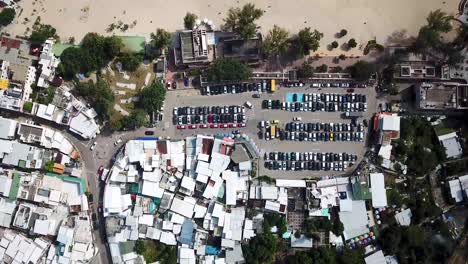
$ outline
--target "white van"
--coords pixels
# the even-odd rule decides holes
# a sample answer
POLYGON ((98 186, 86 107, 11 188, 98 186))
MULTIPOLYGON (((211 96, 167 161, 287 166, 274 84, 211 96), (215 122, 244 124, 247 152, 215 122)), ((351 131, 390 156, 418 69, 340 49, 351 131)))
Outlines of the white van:
POLYGON ((247 101, 246 100, 245 104, 250 110, 253 106, 251 102, 247 101))

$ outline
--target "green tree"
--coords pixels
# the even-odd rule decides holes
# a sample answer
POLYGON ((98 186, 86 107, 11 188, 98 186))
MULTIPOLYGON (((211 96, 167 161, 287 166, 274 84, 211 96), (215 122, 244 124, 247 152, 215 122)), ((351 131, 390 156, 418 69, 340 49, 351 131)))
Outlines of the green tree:
POLYGON ((166 52, 171 43, 171 34, 165 30, 160 28, 158 28, 155 33, 151 33, 151 42, 150 42, 152 47, 157 54, 166 52))
POLYGON ((301 67, 297 68, 297 77, 300 78, 309 78, 313 76, 314 70, 314 69, 310 62, 305 61, 302 65, 301 67))
POLYGON ((213 62, 206 71, 206 75, 208 79, 208 81, 212 81, 216 82, 221 81, 239 81, 246 80, 251 77, 252 72, 250 68, 245 64, 237 60, 232 59, 228 59, 222 58, 224 59, 218 59, 213 62))
POLYGON ((99 80, 95 83, 91 81, 87 82, 81 82, 76 84, 74 90, 77 94, 86 98, 92 105, 101 120, 107 120, 111 115, 114 103, 114 95, 109 86, 107 82, 101 79, 97 79, 99 80))
POLYGON ((359 61, 352 65, 349 69, 352 76, 352 77, 358 81, 365 81, 369 80, 372 75, 376 72, 376 68, 374 64, 366 61, 359 61))
POLYGON ((33 26, 33 30, 29 38, 30 41, 34 43, 40 44, 44 43, 47 39, 52 38, 58 38, 57 34, 56 33, 56 29, 50 25, 46 24, 43 24, 37 23, 33 26))
POLYGON ((126 54, 122 54, 118 59, 118 61, 122 64, 122 68, 126 71, 128 71, 132 72, 136 71, 143 60, 143 56, 139 54, 129 53, 124 53, 126 54))
POLYGON ((265 39, 263 45, 264 52, 268 55, 280 55, 287 51, 288 45, 288 38, 289 34, 287 30, 276 25, 275 24, 272 30, 271 30, 265 39))
POLYGON ((355 48, 357 45, 357 43, 355 39, 353 38, 351 38, 347 43, 348 48, 355 48))
POLYGON ((148 119, 147 121, 147 116, 146 112, 140 109, 136 109, 128 116, 123 117, 121 121, 123 128, 130 129, 136 129, 141 127, 147 125, 148 119))
POLYGON ((427 18, 427 23, 428 27, 435 31, 440 32, 446 33, 452 30, 451 19, 452 21, 453 17, 448 15, 444 12, 439 9, 436 10, 431 12, 430 13, 427 18))
POLYGON ((338 47, 339 45, 337 41, 333 41, 330 45, 331 49, 334 49, 338 47))
POLYGON ((188 11, 184 18, 184 25, 185 29, 192 30, 195 25, 195 23, 198 17, 197 15, 189 12, 188 11))
POLYGON ((262 233, 264 234, 259 234, 250 240, 248 244, 242 246, 244 257, 247 263, 251 264, 255 264, 270 263, 272 262, 276 253, 278 246, 278 240, 273 234, 269 233, 262 233))
POLYGON ((263 14, 265 12, 261 9, 256 8, 254 4, 249 3, 240 8, 230 8, 227 16, 224 21, 225 21, 225 28, 233 32, 237 33, 240 37, 244 39, 248 39, 253 38, 256 34, 258 28, 254 21, 258 20, 263 14))
POLYGON ((14 20, 16 13, 15 9, 11 8, 4 8, 0 13, 0 26, 6 26, 10 24, 14 20))
POLYGON ((339 36, 340 38, 346 36, 348 32, 346 29, 343 29, 339 32, 339 36))
POLYGON ((317 67, 316 66, 316 71, 320 73, 326 73, 328 70, 328 65, 324 64, 321 65, 317 67))
POLYGON ((142 90, 141 95, 141 102, 143 109, 144 109, 149 113, 158 113, 160 110, 164 102, 165 98, 166 91, 162 83, 158 82, 155 82, 147 86, 142 90))
POLYGON ((299 56, 299 57, 303 57, 305 55, 309 55, 311 51, 315 52, 320 46, 320 41, 323 37, 323 33, 319 32, 320 31, 315 30, 312 32, 310 27, 306 27, 298 32, 298 35, 294 38, 293 43, 296 49, 299 56))

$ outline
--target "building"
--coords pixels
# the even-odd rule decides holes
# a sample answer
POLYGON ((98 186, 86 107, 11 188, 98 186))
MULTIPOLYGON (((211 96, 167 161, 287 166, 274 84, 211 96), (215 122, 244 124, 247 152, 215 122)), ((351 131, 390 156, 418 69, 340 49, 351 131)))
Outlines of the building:
POLYGON ((216 54, 217 58, 224 58, 235 59, 247 63, 255 64, 259 62, 261 58, 261 51, 262 41, 260 37, 256 37, 251 39, 245 40, 240 38, 234 34, 230 32, 216 32, 216 38, 218 41, 216 48, 216 54))
POLYGON ((441 111, 442 110, 453 110, 468 109, 468 85, 459 83, 438 82, 430 83, 423 82, 415 86, 416 102, 416 106, 421 110, 441 111))
MULTIPOLYGON (((28 100, 32 92, 32 88, 31 85, 35 82, 36 74, 36 68, 32 66, 33 60, 37 60, 37 57, 31 50, 29 43, 23 40, 10 38, 6 37, 2 37, 0 47, 0 60, 2 60, 0 79, 0 96, 4 96, 18 99, 22 101, 28 100)), ((6 108, 13 109, 16 107, 12 106, 10 107, 3 107, 6 108)))
POLYGON ((201 25, 193 30, 185 30, 178 33, 179 48, 174 49, 174 53, 176 65, 183 66, 200 66, 207 65, 213 61, 215 57, 215 37, 214 33, 209 26, 201 25))
POLYGON ((2 117, 0 117, 0 139, 14 139, 15 137, 17 126, 17 121, 11 119, 7 119, 2 117))
POLYGON ((460 143, 459 139, 455 131, 450 133, 442 135, 438 135, 438 139, 440 144, 444 147, 446 156, 448 158, 460 158, 463 154, 463 150, 460 143))
POLYGON ((55 41, 52 39, 47 39, 43 45, 41 53, 39 57, 39 63, 38 61, 40 73, 37 83, 37 86, 43 88, 47 88, 50 82, 52 82, 55 76, 55 70, 58 66, 61 60, 55 57, 53 52, 53 48, 55 41))
POLYGON ((461 176, 457 179, 455 179, 448 181, 448 185, 451 197, 453 201, 457 203, 462 202, 468 198, 468 175, 463 175, 465 176, 461 176))
POLYGON ((400 136, 400 118, 397 114, 387 113, 379 113, 374 116, 374 130, 377 134, 377 143, 380 145, 390 145, 391 141, 399 138, 400 136))
POLYGON ((370 190, 372 194, 372 206, 375 208, 382 208, 387 206, 387 199, 384 180, 384 175, 381 173, 371 173, 370 176, 370 183, 371 185, 370 190))

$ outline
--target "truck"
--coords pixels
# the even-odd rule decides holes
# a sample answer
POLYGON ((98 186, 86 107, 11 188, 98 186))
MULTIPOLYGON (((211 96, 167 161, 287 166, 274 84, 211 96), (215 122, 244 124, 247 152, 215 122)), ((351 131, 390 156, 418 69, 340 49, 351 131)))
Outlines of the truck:
POLYGON ((361 112, 345 112, 345 117, 348 118, 356 118, 363 117, 363 113, 361 112))

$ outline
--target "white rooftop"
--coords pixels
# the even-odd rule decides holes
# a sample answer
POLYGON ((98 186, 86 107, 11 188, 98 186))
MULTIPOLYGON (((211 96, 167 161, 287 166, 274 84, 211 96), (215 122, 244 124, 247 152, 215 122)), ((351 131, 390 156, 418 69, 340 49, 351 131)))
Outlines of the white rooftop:
POLYGON ((381 173, 371 173, 370 176, 370 180, 371 186, 370 190, 372 194, 372 204, 374 208, 379 208, 388 206, 387 205, 387 199, 384 180, 384 175, 381 173))

